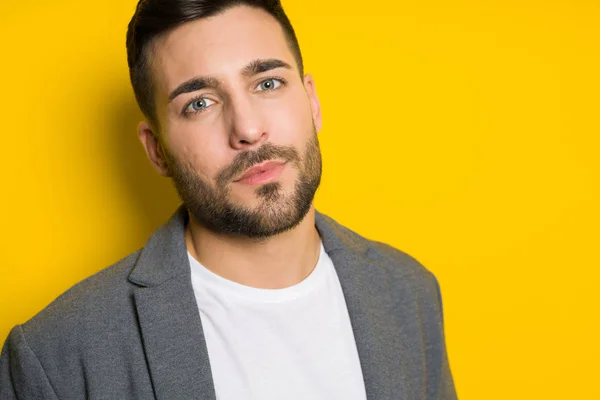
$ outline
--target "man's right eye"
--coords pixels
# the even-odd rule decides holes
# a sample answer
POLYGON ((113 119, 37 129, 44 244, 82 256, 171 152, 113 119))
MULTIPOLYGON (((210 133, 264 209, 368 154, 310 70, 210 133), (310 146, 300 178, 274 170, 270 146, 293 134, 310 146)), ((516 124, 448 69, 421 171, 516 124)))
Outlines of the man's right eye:
POLYGON ((192 114, 203 111, 210 106, 215 103, 214 101, 204 97, 200 98, 198 98, 191 101, 188 105, 184 111, 184 114, 192 114))

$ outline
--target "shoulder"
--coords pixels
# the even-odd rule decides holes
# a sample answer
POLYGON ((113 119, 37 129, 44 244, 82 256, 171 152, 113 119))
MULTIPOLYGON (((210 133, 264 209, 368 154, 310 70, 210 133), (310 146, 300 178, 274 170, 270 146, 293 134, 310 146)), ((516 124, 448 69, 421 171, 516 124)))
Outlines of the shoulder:
POLYGON ((410 255, 385 243, 368 239, 345 227, 327 217, 320 215, 317 223, 320 224, 328 242, 340 264, 337 268, 344 271, 340 282, 352 283, 346 286, 354 291, 352 298, 361 298, 367 314, 372 315, 368 320, 381 335, 403 335, 403 350, 416 360, 422 361, 410 364, 416 374, 422 374, 419 365, 427 366, 426 381, 422 381, 424 386, 443 389, 448 398, 455 398, 452 380, 448 365, 444 335, 444 321, 440 290, 436 277, 416 259, 410 255))
POLYGON ((369 261, 367 268, 373 268, 382 273, 392 282, 398 283, 400 282, 407 283, 411 286, 432 293, 439 292, 437 281, 433 273, 414 257, 403 251, 383 242, 369 239, 323 214, 319 214, 317 218, 317 225, 326 225, 326 236, 335 236, 336 245, 352 252, 358 257, 364 257, 369 261))
POLYGON ((29 344, 48 342, 49 337, 65 339, 83 332, 96 329, 110 319, 118 319, 119 314, 126 312, 130 307, 132 292, 135 286, 128 281, 128 277, 140 254, 140 249, 112 265, 78 283, 63 293, 31 319, 22 325, 22 331, 29 344))
POLYGON ((391 270, 403 276, 408 274, 416 279, 426 280, 435 279, 433 273, 429 270, 419 261, 414 257, 388 244, 382 242, 365 239, 369 244, 369 248, 368 252, 370 257, 390 266, 391 270))
POLYGON ((139 257, 139 250, 107 268, 71 287, 26 323, 13 329, 5 343, 0 361, 0 380, 9 378, 11 368, 19 371, 13 384, 21 390, 29 390, 36 395, 44 393, 43 398, 84 398, 92 386, 103 385, 102 380, 119 385, 123 376, 134 371, 133 377, 144 381, 146 376, 143 361, 143 354, 134 299, 134 292, 138 286, 130 282, 128 278, 139 257))

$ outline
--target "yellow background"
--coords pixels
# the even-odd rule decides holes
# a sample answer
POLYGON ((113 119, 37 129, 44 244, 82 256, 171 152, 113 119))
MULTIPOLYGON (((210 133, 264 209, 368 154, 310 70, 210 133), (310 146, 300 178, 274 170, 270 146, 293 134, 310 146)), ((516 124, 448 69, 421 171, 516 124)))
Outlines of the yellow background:
MULTIPOLYGON (((442 289, 450 360, 460 399, 599 399, 600 326, 598 288, 600 282, 599 229, 600 2, 589 0, 513 1, 405 1, 289 0, 284 2, 303 47, 307 71, 314 73, 323 108, 324 128, 320 135, 324 157, 324 180, 316 200, 317 208, 365 236, 387 242, 414 255, 438 276, 442 289)), ((11 326, 26 320, 70 286, 142 246, 149 234, 169 216, 179 202, 169 184, 154 173, 137 142, 135 127, 140 118, 129 85, 124 45, 126 26, 135 8, 135 0, 36 1, 3 3, 0 19, 0 98, 2 159, 0 307, 0 336, 6 337, 11 326)))

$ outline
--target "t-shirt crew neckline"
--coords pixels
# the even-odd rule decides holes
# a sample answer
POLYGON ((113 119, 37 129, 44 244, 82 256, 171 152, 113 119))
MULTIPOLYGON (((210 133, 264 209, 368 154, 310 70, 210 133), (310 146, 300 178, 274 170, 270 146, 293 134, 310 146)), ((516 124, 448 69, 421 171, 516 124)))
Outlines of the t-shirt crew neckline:
POLYGON ((321 241, 320 247, 320 251, 318 260, 314 268, 308 276, 300 282, 289 287, 277 289, 268 289, 252 287, 235 282, 225 278, 211 271, 203 265, 188 252, 188 256, 194 285, 198 284, 206 288, 227 292, 240 300, 264 303, 278 303, 290 301, 300 298, 311 292, 325 280, 326 271, 325 260, 325 250, 321 241))

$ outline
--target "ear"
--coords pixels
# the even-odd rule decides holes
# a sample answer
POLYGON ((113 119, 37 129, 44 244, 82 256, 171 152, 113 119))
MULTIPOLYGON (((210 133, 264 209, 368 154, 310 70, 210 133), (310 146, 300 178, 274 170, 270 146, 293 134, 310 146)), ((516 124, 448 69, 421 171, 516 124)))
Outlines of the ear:
POLYGON ((159 174, 169 178, 170 174, 167 161, 165 157, 162 145, 157 135, 153 130, 150 124, 145 121, 141 121, 138 126, 138 130, 139 138, 145 150, 149 160, 159 173, 159 174))
POLYGON ((310 74, 306 74, 303 80, 306 92, 308 96, 311 107, 312 116, 315 127, 318 133, 321 130, 322 126, 321 105, 316 92, 315 83, 313 78, 310 74))

